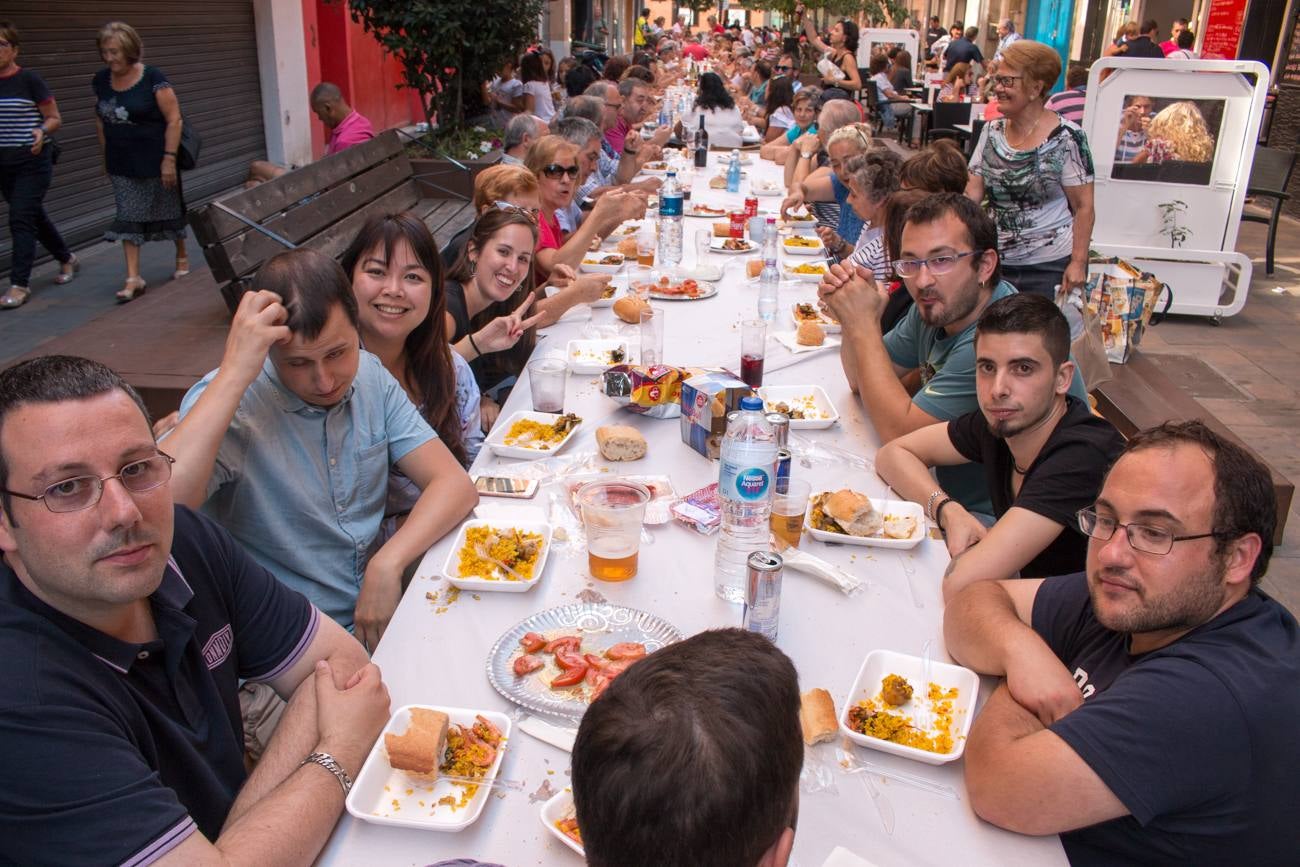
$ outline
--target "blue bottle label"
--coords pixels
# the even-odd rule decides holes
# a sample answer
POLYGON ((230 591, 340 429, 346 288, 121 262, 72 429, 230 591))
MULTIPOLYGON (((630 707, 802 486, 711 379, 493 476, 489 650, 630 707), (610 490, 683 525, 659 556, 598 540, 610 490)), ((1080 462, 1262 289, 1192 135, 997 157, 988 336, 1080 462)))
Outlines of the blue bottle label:
POLYGON ((732 477, 730 488, 739 499, 752 502, 764 499, 769 489, 771 480, 770 473, 761 467, 750 467, 736 470, 731 467, 725 467, 723 472, 732 477))

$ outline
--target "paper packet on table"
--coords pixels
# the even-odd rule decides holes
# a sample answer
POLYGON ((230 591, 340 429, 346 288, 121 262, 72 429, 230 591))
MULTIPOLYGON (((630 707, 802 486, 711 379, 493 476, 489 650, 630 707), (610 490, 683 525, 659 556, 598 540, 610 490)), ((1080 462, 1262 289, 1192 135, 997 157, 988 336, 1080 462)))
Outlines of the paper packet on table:
POLYGON ((727 414, 738 409, 741 398, 755 393, 745 382, 726 369, 702 370, 685 381, 681 389, 681 435, 683 442, 710 459, 719 459, 722 439, 726 432, 727 414))
POLYGON ((602 377, 602 392, 630 411, 656 418, 673 418, 681 414, 680 395, 682 382, 691 374, 692 370, 664 365, 655 365, 648 367, 620 364, 606 370, 602 377))
POLYGON ((670 510, 674 518, 702 535, 710 535, 721 527, 721 505, 717 482, 698 490, 673 504, 670 510))

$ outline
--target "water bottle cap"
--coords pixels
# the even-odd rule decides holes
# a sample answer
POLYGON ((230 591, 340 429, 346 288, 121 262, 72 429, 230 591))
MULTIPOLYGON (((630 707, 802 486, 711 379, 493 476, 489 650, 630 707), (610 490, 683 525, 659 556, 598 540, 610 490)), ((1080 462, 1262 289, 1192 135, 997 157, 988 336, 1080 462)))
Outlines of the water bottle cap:
POLYGON ((746 396, 741 398, 740 405, 740 410, 760 411, 765 407, 762 398, 755 396, 746 396))
POLYGON ((676 176, 676 172, 671 170, 667 172, 667 177, 670 178, 675 178, 676 176))

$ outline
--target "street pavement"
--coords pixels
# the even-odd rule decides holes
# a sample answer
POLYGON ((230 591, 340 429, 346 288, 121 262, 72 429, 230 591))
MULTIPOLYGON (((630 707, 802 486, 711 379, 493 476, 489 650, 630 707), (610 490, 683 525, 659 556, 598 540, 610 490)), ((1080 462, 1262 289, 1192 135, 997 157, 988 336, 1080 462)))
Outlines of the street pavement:
MULTIPOLYGON (((1165 360, 1178 366, 1180 385, 1291 481, 1300 483, 1300 247, 1300 222, 1285 218, 1279 230, 1275 275, 1264 275, 1265 225, 1242 222, 1236 248, 1253 259, 1254 270, 1249 299, 1241 313, 1216 325, 1202 317, 1174 317, 1146 331, 1142 351, 1174 357, 1165 360)), ((84 265, 74 282, 60 287, 52 282, 57 269, 51 262, 39 267, 32 278, 33 296, 23 308, 0 311, 0 366, 30 351, 43 341, 83 325, 115 307, 114 292, 122 286, 125 266, 116 244, 100 243, 77 252, 84 265)), ((1300 617, 1300 504, 1291 509, 1284 543, 1274 551, 1272 564, 1261 585, 1300 617)), ((142 272, 151 287, 166 283, 174 267, 171 243, 153 243, 142 248, 142 272)), ((188 243, 191 268, 206 268, 196 241, 191 237, 188 243)))

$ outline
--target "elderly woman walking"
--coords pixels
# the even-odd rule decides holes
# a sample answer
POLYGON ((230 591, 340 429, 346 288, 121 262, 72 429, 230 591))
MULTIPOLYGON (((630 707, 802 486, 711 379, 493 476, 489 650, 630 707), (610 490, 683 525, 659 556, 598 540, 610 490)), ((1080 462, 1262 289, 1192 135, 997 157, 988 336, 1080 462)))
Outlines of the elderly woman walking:
POLYGON ((10 287, 0 298, 0 309, 17 308, 26 302, 30 294, 30 278, 38 239, 62 266, 54 282, 64 284, 72 279, 79 264, 44 210, 43 199, 52 179, 53 156, 49 136, 59 128, 61 121, 57 105, 43 79, 33 71, 21 68, 17 62, 20 46, 20 33, 6 20, 0 23, 0 146, 0 191, 9 207, 9 222, 13 246, 10 287))
POLYGON ((967 195, 978 203, 986 198, 998 228, 1002 276, 1019 290, 1053 297, 1055 288, 1081 286, 1086 278, 1089 245, 1094 222, 1093 159, 1082 129, 1043 106, 1049 91, 1061 70, 1058 52, 1040 43, 1022 39, 1007 46, 993 86, 1003 118, 986 123, 971 159, 967 195))
POLYGON ((107 172, 113 185, 117 214, 104 238, 123 242, 127 273, 124 287, 115 294, 119 302, 129 302, 145 292, 146 284, 139 271, 139 246, 148 241, 171 240, 176 248, 175 279, 190 273, 184 240, 186 231, 185 210, 177 164, 182 128, 181 110, 173 88, 161 70, 142 63, 143 45, 135 30, 123 22, 111 22, 100 29, 96 42, 106 67, 95 74, 92 85, 96 100, 96 119, 107 172))

